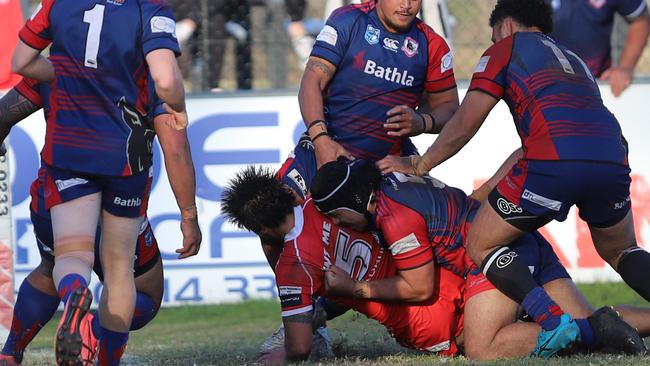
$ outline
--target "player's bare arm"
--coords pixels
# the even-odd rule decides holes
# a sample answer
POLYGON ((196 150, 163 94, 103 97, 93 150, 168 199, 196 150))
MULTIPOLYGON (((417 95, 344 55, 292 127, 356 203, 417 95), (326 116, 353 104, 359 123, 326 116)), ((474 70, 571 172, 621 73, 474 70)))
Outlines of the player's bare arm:
POLYGON ((311 56, 308 61, 301 82, 298 98, 302 116, 307 128, 307 132, 313 143, 315 150, 318 166, 334 160, 341 155, 351 159, 351 154, 344 149, 341 145, 335 142, 329 137, 324 114, 323 97, 323 91, 336 72, 336 67, 328 61, 318 57, 311 56))
POLYGON ((333 265, 325 272, 325 284, 327 293, 334 295, 382 301, 394 301, 398 300, 408 302, 419 302, 427 300, 433 295, 435 276, 435 268, 433 260, 419 267, 407 270, 402 270, 398 271, 396 276, 379 280, 365 281, 354 281, 348 274, 340 268, 333 265))
POLYGON ((155 84, 155 89, 158 96, 165 102, 167 112, 174 116, 172 127, 179 129, 185 128, 188 123, 185 104, 185 95, 182 76, 173 51, 169 49, 158 49, 148 53, 145 57, 155 84))
POLYGON ((44 82, 48 82, 54 80, 54 69, 50 61, 39 53, 42 52, 29 46, 20 40, 14 52, 12 60, 12 71, 23 76, 44 82))
POLYGON ((627 34, 626 42, 619 61, 618 65, 613 66, 604 72, 602 76, 603 79, 609 80, 612 93, 616 97, 620 96, 623 91, 630 85, 633 79, 634 69, 647 43, 650 32, 650 16, 646 10, 643 14, 630 22, 627 34))
POLYGON ((312 325, 313 311, 309 311, 300 314, 284 317, 283 320, 285 331, 285 348, 287 361, 302 361, 307 359, 311 349, 313 328, 312 325))
POLYGON ((202 236, 198 223, 198 217, 195 199, 196 188, 195 173, 188 140, 186 130, 178 130, 171 128, 165 119, 174 118, 168 114, 161 114, 154 119, 154 128, 159 139, 163 153, 168 179, 181 214, 181 230, 183 234, 183 246, 175 251, 179 254, 179 259, 186 258, 197 254, 200 248, 202 236))
POLYGON ((14 89, 12 89, 0 99, 0 142, 4 141, 13 126, 17 123, 41 108, 40 106, 36 106, 14 89))
POLYGON ((393 108, 387 112, 387 120, 384 126, 388 131, 388 135, 395 136, 414 136, 424 133, 439 133, 446 122, 451 118, 458 108, 459 104, 457 89, 453 88, 442 92, 434 93, 423 93, 422 102, 417 111, 405 105, 400 105, 393 108))
POLYGON ((474 136, 491 110, 499 102, 497 98, 480 91, 469 91, 458 110, 446 124, 435 141, 421 157, 415 156, 401 158, 393 156, 388 156, 381 160, 377 164, 382 173, 399 172, 410 174, 423 175, 455 154, 474 136))

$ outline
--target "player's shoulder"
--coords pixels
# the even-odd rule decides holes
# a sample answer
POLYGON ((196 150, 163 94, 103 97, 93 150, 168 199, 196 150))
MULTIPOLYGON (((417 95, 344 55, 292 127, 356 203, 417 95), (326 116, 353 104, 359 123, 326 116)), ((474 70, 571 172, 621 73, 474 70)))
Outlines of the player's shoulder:
POLYGON ((375 9, 375 3, 372 1, 364 3, 358 4, 351 4, 343 6, 334 10, 330 16, 329 20, 336 23, 347 22, 353 23, 354 22, 361 17, 367 16, 369 13, 375 9))

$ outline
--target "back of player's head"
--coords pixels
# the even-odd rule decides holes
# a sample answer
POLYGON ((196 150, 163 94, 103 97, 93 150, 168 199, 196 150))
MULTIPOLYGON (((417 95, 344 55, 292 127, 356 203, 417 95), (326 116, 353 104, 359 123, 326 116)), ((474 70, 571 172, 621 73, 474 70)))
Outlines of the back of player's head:
POLYGON ((381 180, 381 174, 373 162, 362 160, 348 161, 344 159, 339 159, 336 161, 330 162, 322 166, 315 175, 310 187, 311 195, 317 208, 322 212, 327 213, 339 208, 346 208, 362 214, 366 212, 368 204, 373 193, 377 188, 381 180))
POLYGON ((505 18, 510 17, 521 25, 528 27, 537 27, 545 34, 549 34, 552 30, 552 8, 543 0, 498 0, 496 5, 490 16, 489 23, 490 27, 493 27, 505 18))
POLYGON ((221 207, 222 211, 227 217, 229 221, 237 226, 259 234, 263 228, 273 229, 279 227, 284 221, 287 215, 293 212, 294 197, 289 188, 276 178, 274 172, 269 168, 249 166, 239 172, 229 182, 227 187, 222 195, 221 207))

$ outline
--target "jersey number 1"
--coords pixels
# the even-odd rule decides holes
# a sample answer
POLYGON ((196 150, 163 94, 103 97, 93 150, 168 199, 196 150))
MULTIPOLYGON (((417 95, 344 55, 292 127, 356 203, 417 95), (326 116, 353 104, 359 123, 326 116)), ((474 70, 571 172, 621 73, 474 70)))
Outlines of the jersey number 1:
POLYGON ((86 67, 97 69, 97 58, 99 47, 101 30, 102 30, 105 5, 96 4, 93 8, 84 12, 83 22, 89 24, 89 26, 86 41, 86 47, 84 65, 86 67))

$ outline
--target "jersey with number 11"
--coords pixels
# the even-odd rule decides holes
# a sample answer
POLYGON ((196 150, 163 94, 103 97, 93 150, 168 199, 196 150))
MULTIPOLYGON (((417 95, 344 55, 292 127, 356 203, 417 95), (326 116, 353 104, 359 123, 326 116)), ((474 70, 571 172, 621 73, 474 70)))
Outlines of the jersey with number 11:
POLYGON ((56 78, 51 84, 51 96, 42 102, 49 109, 46 138, 42 154, 43 161, 49 165, 84 173, 114 176, 137 174, 149 167, 129 165, 129 154, 133 154, 134 148, 130 144, 141 140, 131 134, 142 130, 143 120, 134 114, 134 110, 143 115, 152 108, 153 96, 147 87, 149 73, 145 58, 148 52, 158 49, 169 49, 178 54, 180 50, 175 35, 175 22, 171 9, 161 0, 44 0, 20 33, 21 40, 35 49, 43 49, 51 44, 49 59, 54 66, 56 78))
POLYGON ((621 128, 615 117, 603 104, 597 83, 584 62, 573 52, 542 33, 536 32, 519 32, 492 45, 479 60, 468 91, 478 90, 504 100, 508 105, 513 116, 524 150, 524 158, 538 160, 576 160, 599 161, 627 164, 626 153, 622 140, 621 128))

